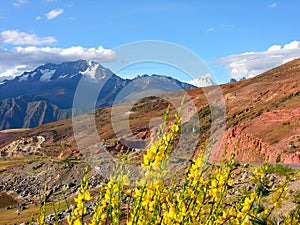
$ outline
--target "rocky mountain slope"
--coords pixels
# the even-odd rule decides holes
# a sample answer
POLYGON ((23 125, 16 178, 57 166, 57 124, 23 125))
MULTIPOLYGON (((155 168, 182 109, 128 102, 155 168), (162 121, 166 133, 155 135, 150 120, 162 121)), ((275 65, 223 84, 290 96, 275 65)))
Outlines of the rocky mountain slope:
POLYGON ((27 127, 35 127, 41 124, 48 123, 50 122, 67 118, 71 116, 71 109, 63 109, 53 104, 47 100, 40 97, 34 97, 18 96, 20 97, 5 99, 0 102, 0 130, 7 129, 27 127))
MULTIPOLYGON (((275 162, 277 157, 284 163, 300 163, 300 60, 296 59, 279 67, 273 69, 254 78, 238 82, 235 85, 231 84, 224 86, 224 93, 226 100, 228 121, 226 134, 223 141, 223 148, 227 144, 229 149, 233 149, 234 145, 238 146, 236 154, 241 161, 252 162, 262 161, 268 156, 270 161, 275 162)), ((218 160, 220 157, 220 153, 213 156, 218 160)))
MULTIPOLYGON (((144 75, 131 80, 121 78, 108 69, 97 63, 80 60, 75 62, 67 62, 59 64, 53 64, 49 63, 41 66, 30 72, 26 72, 12 80, 7 80, 0 83, 0 129, 32 127, 70 117, 70 112, 73 105, 74 96, 79 82, 85 83, 85 92, 101 90, 98 97, 95 102, 91 102, 91 105, 96 104, 97 107, 109 106, 113 104, 116 97, 125 86, 132 84, 132 88, 138 89, 141 91, 155 92, 158 87, 160 91, 168 92, 183 89, 195 88, 193 85, 181 82, 170 77, 155 75, 152 76, 144 75)), ((119 101, 126 101, 126 99, 122 99, 119 101)))
MULTIPOLYGON (((212 151, 210 157, 211 161, 219 161, 227 145, 229 152, 236 148, 237 160, 244 162, 263 162, 267 156, 274 163, 279 157, 282 163, 300 163, 300 66, 300 60, 297 59, 253 78, 220 86, 226 103, 226 130, 220 146, 212 151)), ((153 122, 153 118, 163 117, 169 103, 165 95, 163 98, 151 97, 141 99, 131 106, 129 117, 129 123, 132 135, 125 137, 129 140, 136 138, 149 141, 153 129, 148 125, 153 122)), ((87 114, 94 116, 96 122, 98 137, 92 135, 90 123, 85 121, 85 116, 77 117, 78 121, 82 120, 78 133, 80 140, 86 147, 97 145, 99 141, 109 150, 120 150, 124 144, 120 143, 112 126, 112 107, 98 109, 87 114)), ((53 156, 60 154, 61 148, 56 146, 66 146, 70 149, 78 149, 78 144, 74 138, 71 119, 43 125, 26 133, 26 136, 45 136, 43 152, 53 156)), ((211 133, 211 119, 210 108, 203 90, 209 90, 208 86, 202 89, 198 88, 188 90, 190 101, 195 105, 196 113, 191 115, 190 119, 198 115, 200 126, 200 134, 198 148, 200 148, 211 133)), ((168 96, 180 100, 184 92, 171 92, 168 96)), ((191 134, 185 142, 189 143, 194 138, 191 134)), ((171 107, 171 119, 175 108, 171 107)), ((189 148, 188 143, 185 148, 189 148)))

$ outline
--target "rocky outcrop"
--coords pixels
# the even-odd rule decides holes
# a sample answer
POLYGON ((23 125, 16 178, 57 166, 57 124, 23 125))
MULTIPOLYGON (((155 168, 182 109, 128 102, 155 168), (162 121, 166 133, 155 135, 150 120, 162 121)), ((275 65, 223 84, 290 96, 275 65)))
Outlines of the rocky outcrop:
POLYGON ((24 137, 14 141, 9 144, 5 146, 1 149, 1 156, 14 157, 22 157, 26 155, 31 155, 39 153, 40 148, 41 150, 41 145, 45 140, 46 139, 42 136, 35 136, 31 137, 24 138, 26 137, 24 137))
POLYGON ((221 148, 212 151, 210 159, 213 161, 220 161, 224 153, 224 149, 227 149, 227 156, 234 152, 238 161, 247 162, 263 162, 268 154, 269 150, 269 145, 253 135, 246 132, 246 128, 245 125, 239 125, 234 127, 227 130, 221 146, 221 148))
POLYGON ((264 162, 268 158, 269 162, 274 163, 280 159, 280 163, 291 164, 300 164, 300 153, 298 143, 299 138, 296 134, 297 141, 287 141, 292 138, 282 138, 279 143, 273 144, 263 140, 263 139, 256 136, 248 131, 247 125, 241 124, 227 130, 224 137, 221 147, 212 151, 210 156, 210 160, 215 162, 221 160, 224 153, 224 149, 228 150, 227 151, 227 157, 234 152, 236 157, 236 160, 242 162, 251 162, 255 163, 260 162, 264 162), (284 150, 282 146, 286 146, 287 148, 294 149, 293 151, 284 150), (287 143, 294 143, 292 145, 287 143))
POLYGON ((79 150, 77 149, 73 149, 70 148, 62 150, 60 154, 58 155, 57 159, 60 160, 73 159, 77 159, 77 160, 82 158, 79 150))

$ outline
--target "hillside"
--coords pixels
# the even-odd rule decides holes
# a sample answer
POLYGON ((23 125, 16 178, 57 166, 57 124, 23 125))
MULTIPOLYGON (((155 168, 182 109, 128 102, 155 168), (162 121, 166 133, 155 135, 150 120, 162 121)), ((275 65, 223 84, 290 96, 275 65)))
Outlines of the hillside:
MULTIPOLYGON (((114 157, 122 150, 128 150, 128 147, 136 147, 135 151, 129 150, 129 166, 134 177, 138 171, 144 150, 153 136, 157 135, 159 117, 163 118, 170 102, 180 102, 184 91, 165 94, 154 97, 143 98, 133 103, 127 102, 120 104, 115 108, 111 107, 100 108, 77 117, 45 124, 29 130, 10 130, 0 132, 0 147, 1 151, 0 166, 1 175, 0 188, 0 223, 11 224, 19 223, 30 220, 32 215, 39 212, 35 205, 39 200, 40 193, 43 189, 47 178, 49 190, 46 197, 49 202, 70 198, 75 195, 87 160, 92 166, 89 183, 91 189, 96 195, 100 182, 107 182, 114 166, 114 157), (16 209, 21 211, 20 217, 15 216, 16 209), (127 122, 130 128, 130 132, 125 130, 127 122), (94 120, 96 125, 96 135, 93 129, 94 120), (129 119, 126 123, 122 118, 129 119)), ((236 160, 241 163, 235 173, 235 181, 240 182, 243 178, 250 179, 250 172, 254 169, 246 163, 261 164, 268 156, 271 163, 277 162, 291 164, 295 168, 299 168, 300 158, 300 58, 251 79, 226 84, 221 86, 226 105, 226 117, 225 132, 219 147, 212 149, 209 159, 210 163, 220 160, 226 148, 229 155, 235 148, 236 160)), ((186 90, 190 98, 186 100, 188 105, 195 105, 195 110, 183 111, 182 135, 186 130, 188 135, 175 136, 174 144, 177 150, 172 156, 171 172, 186 167, 187 160, 193 157, 203 146, 212 132, 212 111, 218 108, 209 107, 205 94, 215 89, 209 87, 186 90), (199 137, 195 136, 194 125, 199 122, 199 137), (197 148, 193 148, 191 143, 197 141, 197 148)), ((286 204, 284 212, 289 211, 296 208, 299 194, 299 175, 293 175, 289 190, 289 199, 286 204)), ((61 210, 60 218, 65 220, 68 210, 63 202, 61 210)), ((284 178, 280 175, 271 173, 272 182, 278 183, 284 178)), ((171 104, 170 111, 170 120, 174 119, 175 106, 171 104)), ((88 205, 88 214, 92 212, 93 205, 88 205)), ((245 188, 251 189, 250 185, 245 184, 245 188)))
MULTIPOLYGON (((226 145, 230 151, 238 144, 236 153, 238 161, 249 162, 263 162, 268 155, 271 162, 275 162, 277 157, 281 157, 281 162, 286 163, 300 163, 300 157, 299 153, 300 143, 300 93, 300 60, 297 59, 253 78, 237 82, 225 84, 221 86, 226 103, 227 116, 226 121, 226 131, 222 142, 221 149, 224 149, 226 145)), ((167 100, 157 97, 143 99, 135 103, 133 111, 130 115, 130 125, 133 135, 127 139, 136 136, 141 139, 149 139, 151 133, 149 127, 149 122, 154 118, 163 116, 168 104, 167 100)), ((45 136, 47 147, 42 151, 49 151, 49 154, 53 155, 52 149, 56 146, 63 144, 71 148, 76 149, 78 143, 74 140, 72 128, 71 119, 70 119, 47 124, 36 128, 26 133, 26 136, 33 136, 40 135, 45 136)), ((111 107, 98 109, 94 112, 88 113, 95 115, 99 139, 95 139, 93 135, 86 135, 90 129, 88 123, 82 122, 81 133, 83 135, 81 141, 86 146, 91 146, 99 140, 114 149, 117 145, 119 149, 121 143, 118 143, 111 124, 111 107)), ((187 91, 196 107, 198 115, 200 116, 200 132, 201 134, 198 145, 202 146, 205 140, 209 137, 210 131, 210 110, 207 104, 207 100, 203 92, 205 89, 196 88, 187 91)), ((214 161, 219 160, 224 152, 214 148, 211 155, 210 160, 214 161)), ((170 93, 169 97, 180 99, 182 95, 181 93, 170 93)), ((174 110, 171 106, 171 115, 174 110)))
MULTIPOLYGON (((281 162, 286 163, 300 163, 300 66, 300 60, 298 59, 273 69, 254 78, 227 85, 223 87, 224 94, 226 99, 228 121, 227 126, 228 130, 223 141, 223 147, 228 144, 230 150, 238 143, 237 157, 242 161, 249 162, 263 161, 267 156, 270 157, 270 161, 275 162, 277 157, 281 154, 281 162)), ((219 159, 221 154, 215 154, 214 158, 219 159)))

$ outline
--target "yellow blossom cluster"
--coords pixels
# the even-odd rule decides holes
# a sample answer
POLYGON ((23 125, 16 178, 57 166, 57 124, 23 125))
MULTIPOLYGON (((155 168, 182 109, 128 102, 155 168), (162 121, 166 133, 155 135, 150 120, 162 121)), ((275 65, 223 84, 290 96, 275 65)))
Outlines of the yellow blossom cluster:
POLYGON ((176 123, 172 124, 171 129, 167 132, 165 132, 165 131, 167 127, 167 121, 169 114, 169 107, 168 107, 166 115, 165 114, 164 124, 161 128, 161 133, 159 136, 158 140, 154 141, 151 143, 151 147, 149 148, 144 156, 144 158, 142 166, 146 168, 151 166, 152 168, 157 166, 161 164, 169 155, 171 153, 171 149, 170 147, 171 143, 174 139, 174 134, 178 132, 179 130, 179 125, 181 121, 180 117, 176 113, 175 116, 175 122, 176 123))
POLYGON ((83 223, 84 219, 84 215, 86 214, 86 208, 85 203, 91 200, 92 199, 90 193, 87 189, 88 189, 88 167, 87 165, 84 175, 84 177, 79 188, 78 189, 78 193, 77 198, 73 199, 76 203, 76 207, 73 211, 73 215, 67 217, 67 220, 70 225, 80 225, 85 223, 83 223))
MULTIPOLYGON (((90 223, 91 225, 114 224, 142 225, 151 224, 163 225, 196 224, 212 225, 225 224, 236 225, 259 224, 273 224, 272 212, 280 206, 286 195, 288 181, 278 186, 273 192, 269 201, 270 207, 261 208, 262 197, 269 193, 268 166, 267 162, 261 167, 254 171, 252 177, 252 183, 256 187, 235 198, 227 198, 233 194, 228 191, 235 187, 233 172, 235 168, 234 154, 216 164, 209 164, 204 160, 205 150, 200 151, 196 157, 187 166, 181 178, 174 177, 172 181, 166 179, 168 158, 172 152, 173 142, 180 129, 180 114, 175 116, 175 122, 169 126, 167 122, 169 111, 168 109, 160 134, 144 155, 142 166, 143 177, 135 184, 129 182, 130 173, 123 164, 117 164, 114 172, 109 181, 101 190, 90 223), (137 185, 134 189, 131 185, 137 185)), ((86 212, 85 203, 91 200, 87 182, 88 176, 86 171, 83 181, 78 191, 78 196, 74 199, 77 204, 72 214, 68 219, 69 224, 85 225, 84 217, 86 212)), ((283 224, 299 224, 299 215, 284 215, 283 224)))

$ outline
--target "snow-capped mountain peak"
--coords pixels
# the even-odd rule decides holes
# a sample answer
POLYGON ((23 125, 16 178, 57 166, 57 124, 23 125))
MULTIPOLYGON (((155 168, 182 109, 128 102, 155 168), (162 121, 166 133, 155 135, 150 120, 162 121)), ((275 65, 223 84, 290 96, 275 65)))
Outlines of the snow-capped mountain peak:
POLYGON ((188 82, 188 83, 193 85, 197 87, 203 87, 216 85, 216 81, 215 83, 212 76, 210 73, 206 73, 208 74, 203 75, 188 82))
POLYGON ((89 60, 88 65, 85 71, 80 72, 80 74, 84 76, 89 80, 93 82, 96 82, 104 79, 110 77, 113 73, 108 69, 104 67, 100 64, 94 61, 90 61, 89 60))
POLYGON ((98 68, 100 64, 97 63, 93 61, 89 61, 88 64, 88 66, 86 70, 82 72, 80 72, 80 74, 90 78, 93 79, 97 79, 96 77, 96 73, 98 68))

